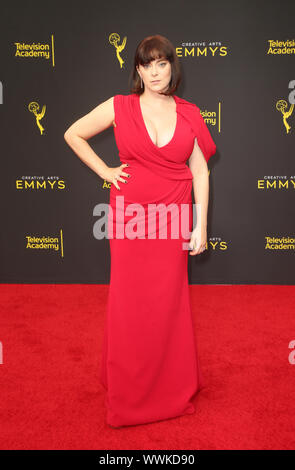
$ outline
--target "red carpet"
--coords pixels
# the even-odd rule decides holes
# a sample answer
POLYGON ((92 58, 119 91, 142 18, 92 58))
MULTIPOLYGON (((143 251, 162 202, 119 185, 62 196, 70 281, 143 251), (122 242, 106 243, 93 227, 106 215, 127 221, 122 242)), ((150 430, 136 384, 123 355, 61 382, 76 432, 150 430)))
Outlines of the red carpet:
POLYGON ((16 285, 1 284, 1 299, 0 340, 3 346, 3 364, 0 364, 1 396, 0 412, 1 416, 0 449, 245 449, 295 449, 295 443, 295 365, 289 363, 289 342, 295 339, 295 286, 212 286, 206 285, 190 286, 200 361, 206 385, 195 399, 197 413, 156 423, 113 429, 105 423, 104 390, 98 379, 108 285, 38 285, 34 284, 16 285))

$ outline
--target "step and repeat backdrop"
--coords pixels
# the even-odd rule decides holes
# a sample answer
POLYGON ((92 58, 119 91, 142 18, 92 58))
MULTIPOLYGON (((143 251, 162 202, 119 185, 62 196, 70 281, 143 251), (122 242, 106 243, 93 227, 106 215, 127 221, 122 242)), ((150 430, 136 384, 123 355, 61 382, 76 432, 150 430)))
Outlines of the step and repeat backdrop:
MULTIPOLYGON (((164 1, 154 3, 85 1, 43 4, 39 2, 12 2, 1 9, 0 75, 1 163, 2 168, 1 189, 2 216, 1 239, 1 283, 108 283, 110 278, 110 260, 109 239, 96 239, 97 205, 109 202, 110 184, 99 177, 81 161, 64 140, 64 133, 71 124, 111 96, 130 93, 130 74, 137 45, 144 37, 155 34, 165 35, 173 44, 181 64, 183 79, 175 94, 198 105, 217 146, 217 153, 209 160, 210 198, 208 212, 208 249, 200 255, 189 257, 189 278, 191 283, 237 284, 246 283, 294 284, 295 221, 294 216, 295 164, 294 146, 295 138, 295 55, 294 2, 255 1, 213 1, 206 3, 196 0, 176 2, 164 1)), ((120 166, 113 126, 87 141, 93 149, 110 167, 120 166)))

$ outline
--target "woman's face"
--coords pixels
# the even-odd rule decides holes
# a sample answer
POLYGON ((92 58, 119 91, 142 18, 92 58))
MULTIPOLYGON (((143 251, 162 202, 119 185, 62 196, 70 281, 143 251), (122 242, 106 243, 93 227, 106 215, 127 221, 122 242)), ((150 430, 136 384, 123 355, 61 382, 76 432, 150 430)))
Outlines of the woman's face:
POLYGON ((163 91, 168 87, 171 77, 171 65, 169 61, 163 58, 161 59, 155 59, 147 64, 137 66, 137 70, 142 79, 145 88, 149 89, 156 92, 163 91))

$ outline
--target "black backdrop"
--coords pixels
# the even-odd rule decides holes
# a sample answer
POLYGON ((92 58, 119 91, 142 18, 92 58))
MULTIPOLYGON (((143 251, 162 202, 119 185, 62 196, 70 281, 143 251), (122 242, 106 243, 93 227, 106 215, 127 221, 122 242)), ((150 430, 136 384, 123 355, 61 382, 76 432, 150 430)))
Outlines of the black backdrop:
MULTIPOLYGON (((294 191, 295 187, 294 154, 295 114, 293 110, 290 82, 295 79, 294 1, 174 1, 143 2, 127 1, 97 2, 12 2, 1 8, 0 81, 1 155, 2 170, 1 187, 1 282, 42 283, 109 283, 110 257, 108 239, 96 240, 93 230, 97 217, 92 214, 96 205, 109 199, 109 186, 80 160, 67 145, 63 136, 70 124, 114 94, 129 94, 128 81, 136 46, 141 39, 151 34, 162 34, 172 41, 181 62, 183 81, 176 95, 198 104, 219 150, 209 161, 210 179, 210 198, 208 216, 208 250, 201 255, 189 258, 190 283, 252 283, 293 284, 295 235, 294 224, 294 191), (120 55, 124 62, 122 68, 109 38, 112 33, 119 36, 119 45, 126 36, 126 43, 120 55), (36 247, 36 238, 46 237, 42 246, 36 247), (38 115, 44 107, 45 112, 38 125, 38 115), (33 46, 35 54, 27 55, 33 46)), ((112 127, 88 141, 95 152, 111 167, 120 163, 112 127)))

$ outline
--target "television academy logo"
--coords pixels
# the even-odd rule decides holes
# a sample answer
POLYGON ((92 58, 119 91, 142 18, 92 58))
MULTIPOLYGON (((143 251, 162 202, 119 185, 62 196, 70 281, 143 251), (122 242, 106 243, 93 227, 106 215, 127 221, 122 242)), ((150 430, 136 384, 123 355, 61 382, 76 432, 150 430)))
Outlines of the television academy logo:
POLYGON ((290 39, 284 40, 276 40, 270 39, 269 38, 268 43, 267 55, 288 55, 293 54, 294 56, 295 48, 295 40, 288 40, 290 39))
POLYGON ((42 59, 49 60, 51 59, 52 66, 55 67, 55 53, 54 36, 52 33, 51 38, 51 44, 47 43, 42 43, 38 42, 38 43, 32 42, 34 43, 15 42, 14 44, 16 49, 14 56, 19 59, 33 59, 38 60, 42 59))
POLYGON ((41 250, 49 252, 51 251, 60 252, 62 258, 64 257, 63 234, 62 228, 60 231, 60 237, 56 236, 50 237, 52 236, 41 236, 27 235, 25 236, 26 240, 26 249, 35 250, 41 250))
POLYGON ((265 235, 265 250, 272 251, 286 251, 290 252, 295 250, 295 237, 289 236, 288 235, 284 236, 275 236, 265 235))

